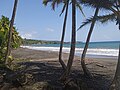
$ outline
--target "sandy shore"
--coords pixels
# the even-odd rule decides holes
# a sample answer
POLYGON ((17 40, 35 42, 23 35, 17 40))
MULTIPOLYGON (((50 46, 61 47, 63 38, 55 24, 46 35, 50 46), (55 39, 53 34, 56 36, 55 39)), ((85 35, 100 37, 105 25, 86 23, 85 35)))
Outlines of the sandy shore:
MULTIPOLYGON (((106 87, 110 84, 113 79, 113 77, 115 72, 117 61, 117 57, 116 59, 114 58, 87 58, 86 60, 86 64, 91 73, 96 77, 96 82, 102 84, 99 86, 104 87, 106 84, 106 87)), ((49 66, 61 68, 61 66, 58 61, 58 52, 45 51, 35 50, 28 49, 24 48, 20 48, 16 50, 11 51, 14 58, 24 59, 28 59, 32 62, 37 63, 42 63, 40 62, 44 63, 49 66)), ((80 57, 76 56, 75 57, 73 64, 72 70, 73 70, 71 74, 71 75, 76 77, 79 78, 81 77, 79 76, 83 74, 83 73, 80 63, 80 57), (77 71, 77 74, 74 73, 74 71, 77 71)), ((67 62, 68 56, 68 54, 64 53, 63 55, 63 59, 66 63, 67 62)), ((58 76, 56 75, 58 78, 60 74, 61 75, 60 73, 58 76)), ((104 90, 106 90, 105 88, 104 90)))
MULTIPOLYGON (((50 62, 51 61, 55 61, 59 63, 58 60, 58 52, 49 51, 45 51, 35 50, 24 48, 20 48, 16 50, 14 50, 13 49, 12 54, 14 58, 22 59, 27 60, 27 59, 34 62, 37 61, 44 61, 42 62, 46 61, 50 62)), ((102 73, 111 75, 112 76, 113 76, 115 71, 117 62, 117 58, 86 58, 86 63, 87 67, 91 70, 89 71, 101 73, 102 75, 102 73)), ((77 67, 76 68, 80 67, 79 69, 81 69, 80 60, 80 57, 76 56, 75 56, 74 60, 73 67, 77 67)), ((66 53, 64 53, 63 55, 63 59, 67 64, 68 56, 70 56, 66 53)))

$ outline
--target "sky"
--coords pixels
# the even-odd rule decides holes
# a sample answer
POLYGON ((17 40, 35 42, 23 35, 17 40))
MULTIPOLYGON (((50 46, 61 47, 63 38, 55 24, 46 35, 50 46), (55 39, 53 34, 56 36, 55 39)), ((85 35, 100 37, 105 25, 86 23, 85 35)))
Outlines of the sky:
MULTIPOLYGON (((62 31, 62 26, 64 18, 64 13, 61 17, 59 16, 61 12, 63 5, 64 4, 60 4, 58 7, 57 5, 55 11, 53 10, 52 9, 50 4, 49 4, 45 7, 42 3, 43 0, 19 0, 18 4, 17 11, 14 24, 17 28, 17 30, 22 37, 24 38, 42 40, 55 40, 60 41, 60 39, 62 31)), ((117 25, 115 25, 115 22, 111 22, 104 24, 96 23, 93 33, 92 32, 91 42, 108 41, 120 41, 120 30, 119 30, 117 25)), ((14 6, 14 0, 0 0, 0 16, 3 15, 8 17, 11 18, 12 14, 13 4, 14 6)), ((86 16, 86 17, 83 16, 79 10, 78 8, 76 11, 76 16, 77 28, 79 27, 84 20, 94 14, 94 9, 92 8, 87 7, 83 7, 83 10, 86 16)), ((85 43, 86 39, 90 25, 88 25, 77 31, 77 41, 81 41, 85 43)), ((71 39, 71 23, 72 25, 71 18, 71 6, 69 6, 69 10, 67 24, 66 32, 65 41, 70 41, 71 39)), ((108 12, 103 10, 99 13, 102 14, 108 12)))

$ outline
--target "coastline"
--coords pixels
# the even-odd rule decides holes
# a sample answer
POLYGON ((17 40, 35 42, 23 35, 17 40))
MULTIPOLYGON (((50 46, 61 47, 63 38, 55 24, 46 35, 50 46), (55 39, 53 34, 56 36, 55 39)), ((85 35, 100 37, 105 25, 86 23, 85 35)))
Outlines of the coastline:
MULTIPOLYGON (((56 51, 48 51, 36 50, 25 48, 19 47, 21 48, 15 49, 17 50, 12 50, 12 54, 15 59, 22 59, 31 61, 35 62, 33 61, 39 61, 37 62, 42 61, 44 61, 42 62, 47 61, 55 61, 59 63, 58 58, 58 52, 56 51)), ((115 57, 108 57, 106 58, 101 56, 101 58, 97 57, 86 57, 86 64, 88 68, 92 69, 93 68, 97 68, 95 69, 97 70, 99 66, 97 67, 96 67, 98 63, 99 64, 102 66, 108 67, 109 68, 106 68, 111 70, 113 74, 110 75, 114 75, 115 69, 116 69, 117 61, 117 57, 113 58, 115 57), (91 65, 93 66, 90 66, 91 65)), ((74 58, 73 67, 76 66, 74 67, 80 66, 81 69, 80 61, 80 57, 79 56, 75 56, 74 58)), ((69 54, 67 53, 63 53, 63 59, 65 62, 66 64, 69 56, 69 54)), ((102 68, 105 72, 104 68, 101 67, 101 70, 102 68)), ((108 72, 110 70, 106 71, 108 72)))
MULTIPOLYGON (((31 72, 32 75, 34 75, 34 73, 36 73, 36 70, 37 70, 38 74, 37 73, 34 77, 38 80, 35 82, 43 81, 52 80, 53 82, 57 80, 58 80, 62 73, 63 73, 62 68, 58 60, 58 52, 54 51, 46 51, 36 50, 24 48, 19 48, 15 50, 12 50, 12 54, 15 59, 24 59, 24 61, 18 62, 16 63, 21 63, 21 65, 30 65, 28 70, 29 74, 31 72), (44 66, 44 75, 42 76, 41 77, 43 71, 40 70, 43 68, 43 64, 44 66), (40 69, 37 69, 35 69, 39 67, 37 67, 39 64, 40 69), (53 71, 52 69, 53 67, 53 71), (39 74, 40 72, 41 74, 39 74), (30 68, 30 71, 29 70, 30 68), (46 77, 43 77, 44 76, 46 77)), ((89 70, 94 76, 95 81, 94 81, 96 86, 93 87, 100 88, 104 88, 99 90, 108 90, 106 88, 108 88, 112 81, 115 73, 117 62, 117 58, 88 58, 87 56, 86 61, 86 65, 89 70)), ((75 56, 72 68, 71 76, 75 77, 73 78, 79 78, 77 79, 83 78, 83 71, 80 62, 80 57, 76 56, 75 56)), ((63 59, 65 63, 67 63, 68 57, 68 53, 63 53, 63 59)), ((87 83, 89 83, 89 80, 87 80, 87 83)))
MULTIPOLYGON (((117 58, 118 54, 118 49, 114 49, 110 48, 112 49, 108 48, 88 48, 86 57, 97 58, 117 58)), ((35 50, 48 51, 52 51, 59 52, 59 46, 55 44, 52 44, 52 47, 51 45, 47 45, 39 46, 41 45, 35 46, 37 45, 33 46, 35 45, 25 46, 21 46, 22 48, 26 48, 35 50)), ((83 49, 84 48, 80 48, 76 47, 75 51, 75 55, 77 56, 81 56, 83 49)), ((70 48, 68 47, 63 47, 63 53, 69 53, 70 52, 70 48)))
MULTIPOLYGON (((50 58, 48 59, 53 58, 58 58, 58 51, 43 50, 39 50, 31 49, 24 47, 20 47, 20 48, 12 50, 13 57, 23 59, 45 59, 50 58)), ((117 60, 117 56, 112 56, 98 55, 86 55, 86 59, 101 60, 109 60, 109 61, 113 60, 113 62, 116 62, 117 60)), ((70 53, 63 52, 63 58, 66 59, 68 58, 69 54, 70 53)), ((77 55, 79 54, 75 54, 75 59, 79 59, 80 61, 80 58, 81 54, 77 55)))

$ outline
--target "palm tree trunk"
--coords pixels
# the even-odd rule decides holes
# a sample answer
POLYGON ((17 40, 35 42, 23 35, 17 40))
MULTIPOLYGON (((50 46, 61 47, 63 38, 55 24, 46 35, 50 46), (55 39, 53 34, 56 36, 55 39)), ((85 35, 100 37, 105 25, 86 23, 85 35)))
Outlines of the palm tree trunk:
POLYGON ((66 70, 63 75, 62 74, 61 80, 65 80, 68 76, 70 73, 70 72, 72 65, 74 57, 75 50, 76 38, 76 8, 75 3, 76 5, 76 0, 72 0, 72 32, 71 45, 70 53, 68 61, 66 70))
POLYGON ((14 5, 12 16, 11 20, 10 25, 8 36, 7 49, 5 59, 5 64, 8 65, 8 57, 11 53, 11 46, 12 32, 13 26, 16 13, 17 6, 18 0, 15 0, 14 5))
POLYGON ((85 58, 86 54, 89 44, 91 35, 93 31, 94 26, 96 21, 96 16, 98 15, 99 9, 100 8, 96 8, 96 9, 93 19, 89 32, 87 38, 83 52, 81 58, 81 63, 84 73, 84 75, 88 77, 92 77, 91 73, 90 73, 85 64, 85 58))
POLYGON ((69 0, 67 0, 67 3, 65 15, 63 27, 63 30, 61 40, 59 54, 59 61, 62 66, 63 69, 66 70, 66 66, 62 59, 62 51, 64 40, 65 34, 66 24, 68 12, 69 0))
POLYGON ((120 90, 120 47, 119 45, 119 50, 118 61, 116 71, 113 82, 112 83, 110 87, 110 90, 120 90))

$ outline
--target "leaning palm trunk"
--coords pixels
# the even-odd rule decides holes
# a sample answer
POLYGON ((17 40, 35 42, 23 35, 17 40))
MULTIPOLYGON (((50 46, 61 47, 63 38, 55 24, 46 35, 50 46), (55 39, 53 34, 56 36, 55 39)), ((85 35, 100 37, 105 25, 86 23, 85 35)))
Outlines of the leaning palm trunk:
POLYGON ((89 71, 86 66, 85 61, 86 54, 89 44, 91 35, 93 31, 94 26, 96 21, 96 16, 98 15, 99 9, 100 8, 96 8, 96 9, 93 19, 90 29, 88 35, 85 45, 81 58, 81 63, 84 73, 84 75, 88 77, 92 77, 91 73, 89 71))
POLYGON ((8 57, 11 53, 11 43, 12 39, 11 41, 12 37, 12 33, 14 21, 16 13, 17 6, 18 0, 15 0, 14 5, 12 16, 11 20, 10 25, 8 36, 8 40, 6 53, 5 60, 5 64, 8 65, 8 57))
POLYGON ((65 34, 66 24, 68 13, 69 0, 67 0, 67 3, 65 15, 63 27, 63 30, 61 40, 60 46, 59 57, 59 61, 62 66, 63 69, 66 70, 66 66, 62 59, 62 51, 64 40, 65 34))
POLYGON ((112 83, 110 87, 110 90, 120 90, 120 47, 119 45, 119 50, 118 61, 116 71, 113 82, 112 83))
POLYGON ((68 76, 70 73, 70 72, 72 65, 74 57, 75 50, 76 38, 76 7, 75 6, 76 0, 72 0, 72 33, 71 46, 70 53, 68 61, 66 70, 63 75, 62 74, 61 80, 65 80, 68 76))

